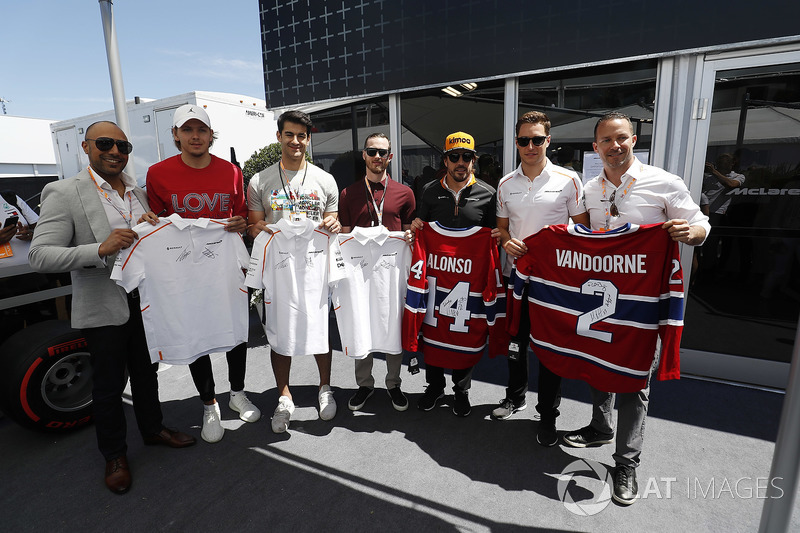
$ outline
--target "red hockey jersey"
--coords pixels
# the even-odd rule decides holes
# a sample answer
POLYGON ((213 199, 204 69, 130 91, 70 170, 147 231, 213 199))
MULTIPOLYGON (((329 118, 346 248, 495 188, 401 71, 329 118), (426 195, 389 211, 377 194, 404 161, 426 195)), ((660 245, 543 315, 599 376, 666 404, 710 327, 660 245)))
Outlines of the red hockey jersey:
POLYGON ((505 331, 505 298, 502 283, 498 250, 489 228, 475 226, 461 229, 449 229, 435 222, 426 225, 416 233, 403 318, 403 348, 412 351, 419 349, 418 335, 422 333, 422 349, 426 363, 452 369, 470 368, 479 361, 486 346, 487 335, 490 335, 490 355, 506 354, 508 337, 505 331))
POLYGON ((678 246, 658 224, 638 226, 629 224, 611 231, 594 233, 582 226, 551 226, 523 240, 530 251, 517 260, 508 288, 508 322, 511 335, 516 333, 524 286, 528 285, 531 327, 530 339, 532 349, 546 367, 562 377, 584 380, 597 389, 609 392, 634 392, 643 389, 653 361, 659 335, 662 340, 658 379, 680 379, 679 350, 683 321, 683 281, 678 246))

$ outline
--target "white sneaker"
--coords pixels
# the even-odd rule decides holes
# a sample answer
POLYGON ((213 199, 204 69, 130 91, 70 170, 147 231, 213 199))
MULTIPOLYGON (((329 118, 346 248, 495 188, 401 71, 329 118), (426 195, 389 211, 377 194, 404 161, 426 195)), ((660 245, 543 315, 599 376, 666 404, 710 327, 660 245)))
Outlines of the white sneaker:
POLYGON ((329 385, 324 385, 320 388, 318 396, 319 402, 320 418, 323 420, 330 420, 334 418, 336 414, 337 408, 333 393, 329 385))
POLYGON ((260 411, 248 398, 244 391, 235 392, 231 391, 229 403, 229 408, 238 413, 241 420, 252 423, 260 419, 261 415, 260 411))
POLYGON ((221 416, 218 402, 211 405, 204 405, 203 425, 201 433, 201 436, 203 440, 209 443, 215 443, 220 441, 223 437, 224 433, 224 429, 221 425, 221 416))
POLYGON ((271 423, 272 431, 275 433, 282 433, 287 431, 291 416, 295 410, 295 406, 292 400, 286 396, 281 396, 273 415, 271 423))

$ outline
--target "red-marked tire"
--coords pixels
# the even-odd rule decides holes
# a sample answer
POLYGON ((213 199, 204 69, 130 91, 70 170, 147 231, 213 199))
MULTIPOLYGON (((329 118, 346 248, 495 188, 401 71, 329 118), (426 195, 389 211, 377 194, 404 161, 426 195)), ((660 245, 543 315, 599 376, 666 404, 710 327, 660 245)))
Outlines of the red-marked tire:
POLYGON ((90 357, 86 342, 80 331, 72 329, 66 321, 53 320, 37 323, 18 332, 6 340, 0 347, 0 409, 13 420, 26 427, 46 431, 64 431, 83 426, 91 422, 92 376, 90 357))

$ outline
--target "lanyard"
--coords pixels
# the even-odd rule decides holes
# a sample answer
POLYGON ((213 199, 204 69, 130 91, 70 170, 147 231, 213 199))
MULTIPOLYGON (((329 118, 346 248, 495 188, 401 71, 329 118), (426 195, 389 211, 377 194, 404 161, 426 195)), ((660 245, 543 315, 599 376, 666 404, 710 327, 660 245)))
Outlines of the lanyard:
MULTIPOLYGON (((285 169, 282 159, 279 164, 280 168, 280 176, 284 192, 286 196, 290 199, 293 204, 297 201, 294 194, 292 193, 291 184, 285 169), (288 185, 288 191, 287 188, 287 183, 288 185)), ((298 190, 298 196, 302 191, 307 173, 308 165, 309 163, 305 162, 305 169, 303 177, 300 186, 298 190)))
POLYGON ((380 205, 377 204, 374 197, 374 193, 371 188, 368 180, 365 175, 365 184, 368 195, 371 201, 376 214, 377 222, 378 226, 382 224, 382 220, 383 208, 388 191, 388 182, 391 181, 389 177, 384 178, 386 182, 384 186, 384 191, 381 200, 380 205))
MULTIPOLYGON (((612 217, 610 206, 612 202, 607 199, 606 190, 606 184, 607 178, 604 177, 602 181, 601 180, 602 186, 603 201, 605 209, 605 225, 602 231, 608 231, 610 228, 610 221, 612 217)), ((619 198, 615 198, 617 188, 612 194, 613 203, 621 202, 627 195, 636 181, 636 178, 632 178, 619 198)), ((614 218, 619 217, 618 213, 614 218)))
POLYGON ((133 214, 132 197, 131 191, 127 191, 127 193, 129 204, 129 212, 127 216, 124 211, 120 210, 107 193, 98 184, 90 167, 87 167, 91 178, 99 192, 104 195, 106 200, 122 217, 129 229, 132 227, 133 214))

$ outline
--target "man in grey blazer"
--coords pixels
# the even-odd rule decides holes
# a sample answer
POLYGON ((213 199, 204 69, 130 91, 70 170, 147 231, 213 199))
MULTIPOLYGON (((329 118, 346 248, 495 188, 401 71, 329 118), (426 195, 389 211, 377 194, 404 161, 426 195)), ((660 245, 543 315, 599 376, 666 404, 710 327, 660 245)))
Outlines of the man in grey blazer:
POLYGON ((40 272, 71 272, 73 292, 71 322, 73 327, 82 330, 90 349, 93 372, 93 407, 98 446, 106 460, 105 483, 111 491, 120 494, 127 492, 132 482, 127 460, 126 423, 121 397, 124 390, 126 367, 130 377, 135 417, 146 445, 159 444, 179 448, 195 444, 195 438, 163 426, 156 371, 157 365, 150 362, 139 306, 138 293, 128 294, 109 277, 118 251, 132 245, 137 236, 131 226, 145 220, 154 222, 158 219, 149 210, 146 194, 129 175, 123 174, 132 146, 121 129, 111 122, 98 122, 88 127, 82 146, 90 161, 90 166, 74 177, 48 184, 42 192, 41 212, 29 253, 29 261, 33 269, 40 272))

